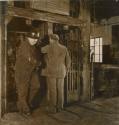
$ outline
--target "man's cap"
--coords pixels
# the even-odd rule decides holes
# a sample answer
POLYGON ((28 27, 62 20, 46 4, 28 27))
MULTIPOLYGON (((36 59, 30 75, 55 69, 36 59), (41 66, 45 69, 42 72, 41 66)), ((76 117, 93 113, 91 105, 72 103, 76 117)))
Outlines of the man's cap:
POLYGON ((56 40, 60 41, 59 40, 59 36, 56 34, 51 34, 50 33, 49 38, 56 40))

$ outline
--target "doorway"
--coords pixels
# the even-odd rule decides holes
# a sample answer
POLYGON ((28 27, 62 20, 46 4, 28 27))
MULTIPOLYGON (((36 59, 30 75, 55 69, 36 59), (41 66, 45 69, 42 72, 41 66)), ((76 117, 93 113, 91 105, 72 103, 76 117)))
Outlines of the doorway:
MULTIPOLYGON (((40 39, 43 39, 46 34, 47 34, 46 23, 42 21, 33 20, 35 21, 28 20, 24 18, 16 17, 12 17, 12 18, 8 24, 7 27, 7 94, 7 112, 13 112, 17 110, 16 104, 17 102, 17 95, 15 79, 15 68, 16 56, 16 52, 19 47, 20 43, 21 37, 24 37, 27 32, 38 32, 39 34, 40 39)), ((41 89, 41 94, 44 94, 45 86, 42 86, 41 89)))
POLYGON ((82 53, 80 37, 80 29, 78 27, 70 26, 59 24, 54 24, 53 27, 53 33, 57 33, 59 35, 60 39, 60 43, 66 46, 68 49, 71 59, 71 67, 65 79, 64 94, 65 92, 65 104, 70 104, 76 102, 80 100, 81 92, 82 88, 81 83, 81 65, 82 67, 81 58, 81 53, 82 53))

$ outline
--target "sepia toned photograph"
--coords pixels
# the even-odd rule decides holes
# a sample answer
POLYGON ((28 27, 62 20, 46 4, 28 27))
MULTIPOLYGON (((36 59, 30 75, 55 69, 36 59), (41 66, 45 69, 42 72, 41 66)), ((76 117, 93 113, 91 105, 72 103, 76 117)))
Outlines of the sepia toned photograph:
POLYGON ((74 125, 119 125, 119 0, 0 0, 0 125, 74 125))

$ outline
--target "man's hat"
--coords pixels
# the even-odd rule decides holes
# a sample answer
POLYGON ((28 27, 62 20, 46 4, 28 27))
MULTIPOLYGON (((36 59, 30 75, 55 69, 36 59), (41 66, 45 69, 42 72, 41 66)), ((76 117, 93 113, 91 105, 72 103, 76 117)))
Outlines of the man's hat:
POLYGON ((29 34, 28 32, 26 36, 34 39, 38 39, 39 37, 39 33, 31 32, 29 32, 29 34))

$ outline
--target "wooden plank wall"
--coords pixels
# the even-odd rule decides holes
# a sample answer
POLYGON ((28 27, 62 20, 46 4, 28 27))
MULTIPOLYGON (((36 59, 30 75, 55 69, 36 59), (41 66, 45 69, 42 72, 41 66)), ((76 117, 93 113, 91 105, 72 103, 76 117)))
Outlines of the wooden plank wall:
POLYGON ((65 15, 69 15, 69 0, 38 0, 40 1, 36 0, 32 0, 30 5, 31 7, 32 8, 37 10, 41 10, 49 12, 61 14, 65 15))

